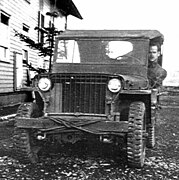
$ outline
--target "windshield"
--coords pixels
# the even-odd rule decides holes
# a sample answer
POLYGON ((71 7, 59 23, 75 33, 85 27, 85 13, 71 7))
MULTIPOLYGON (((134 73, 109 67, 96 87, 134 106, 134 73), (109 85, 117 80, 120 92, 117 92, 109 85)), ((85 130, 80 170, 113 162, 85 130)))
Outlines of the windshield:
POLYGON ((139 41, 135 40, 131 41, 125 40, 126 41, 118 40, 85 40, 60 40, 58 41, 57 56, 55 59, 57 63, 73 63, 94 64, 115 64, 113 63, 122 64, 133 64, 145 64, 148 51, 147 45, 146 41, 139 41))

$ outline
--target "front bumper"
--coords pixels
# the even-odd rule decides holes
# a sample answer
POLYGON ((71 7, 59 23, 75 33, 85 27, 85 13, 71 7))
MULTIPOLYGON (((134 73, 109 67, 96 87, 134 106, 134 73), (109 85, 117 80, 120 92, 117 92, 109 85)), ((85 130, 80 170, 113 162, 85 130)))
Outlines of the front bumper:
POLYGON ((47 133, 60 133, 80 131, 85 133, 89 133, 98 135, 113 134, 118 134, 118 135, 129 132, 128 131, 128 122, 126 121, 109 121, 106 116, 87 117, 83 116, 78 117, 68 116, 43 116, 45 117, 35 118, 27 118, 17 117, 16 120, 16 127, 20 128, 31 129, 35 129, 42 132, 47 133))

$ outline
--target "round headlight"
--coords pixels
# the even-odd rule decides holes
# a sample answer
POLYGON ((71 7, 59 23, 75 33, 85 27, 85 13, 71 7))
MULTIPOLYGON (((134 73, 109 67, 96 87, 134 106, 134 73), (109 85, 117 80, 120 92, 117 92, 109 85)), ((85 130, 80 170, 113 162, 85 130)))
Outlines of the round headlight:
POLYGON ((50 79, 46 78, 41 78, 38 83, 38 86, 40 90, 44 91, 48 91, 49 90, 51 86, 51 82, 50 79))
POLYGON ((111 92, 115 93, 120 91, 121 87, 121 81, 118 79, 114 78, 110 80, 109 80, 108 84, 108 88, 111 92))

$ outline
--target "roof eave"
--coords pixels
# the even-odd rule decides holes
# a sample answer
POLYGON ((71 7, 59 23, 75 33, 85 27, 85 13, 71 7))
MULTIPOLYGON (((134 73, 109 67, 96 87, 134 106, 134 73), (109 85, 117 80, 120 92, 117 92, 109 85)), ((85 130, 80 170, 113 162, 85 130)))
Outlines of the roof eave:
POLYGON ((77 18, 82 19, 83 19, 81 15, 75 5, 72 0, 51 0, 49 1, 53 4, 51 5, 56 5, 56 8, 61 12, 63 12, 63 15, 66 16, 71 15, 77 18))

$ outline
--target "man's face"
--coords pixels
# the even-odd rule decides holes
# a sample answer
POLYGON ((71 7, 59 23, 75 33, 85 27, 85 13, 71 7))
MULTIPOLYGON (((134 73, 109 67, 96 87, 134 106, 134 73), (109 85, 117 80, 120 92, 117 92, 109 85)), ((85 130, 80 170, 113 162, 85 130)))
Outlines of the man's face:
POLYGON ((149 61, 152 62, 157 61, 159 56, 160 56, 160 52, 158 51, 158 47, 156 46, 150 46, 149 51, 149 61))

